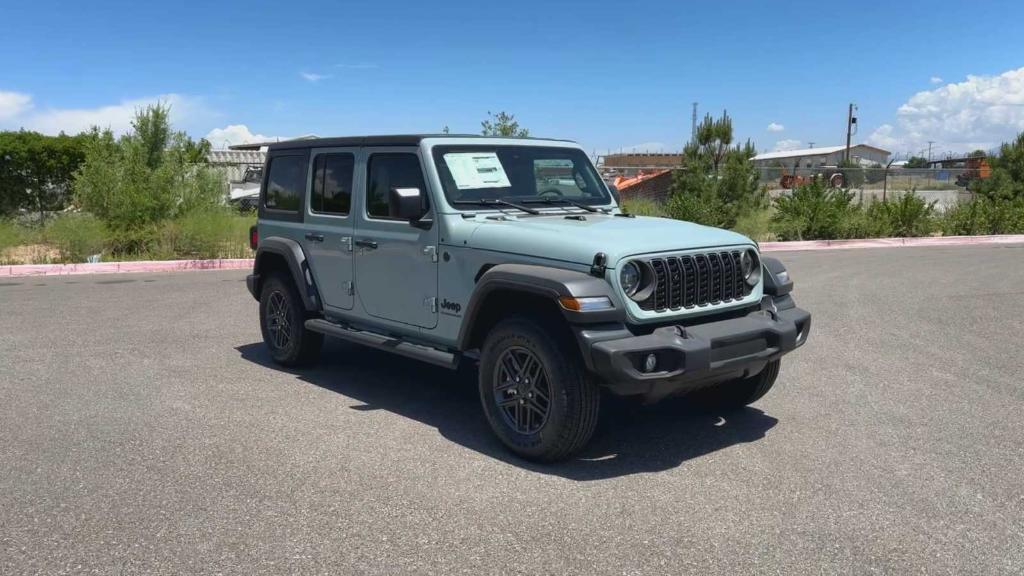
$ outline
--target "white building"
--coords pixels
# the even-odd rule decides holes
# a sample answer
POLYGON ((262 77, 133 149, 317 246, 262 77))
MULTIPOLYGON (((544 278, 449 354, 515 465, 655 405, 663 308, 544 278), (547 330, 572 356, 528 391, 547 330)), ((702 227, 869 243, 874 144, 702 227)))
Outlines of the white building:
MULTIPOLYGON (((786 151, 770 152, 757 155, 752 160, 757 167, 772 167, 781 166, 787 168, 815 168, 827 166, 838 166, 845 157, 846 146, 830 146, 786 151)), ((869 166, 875 164, 886 165, 891 152, 864 143, 850 146, 850 159, 864 166, 869 166)))

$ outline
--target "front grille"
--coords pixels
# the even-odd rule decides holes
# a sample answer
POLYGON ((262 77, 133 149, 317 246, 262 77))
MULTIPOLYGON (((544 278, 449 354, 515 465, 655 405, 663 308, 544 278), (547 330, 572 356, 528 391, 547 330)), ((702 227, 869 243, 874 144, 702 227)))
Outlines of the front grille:
POLYGON ((641 309, 647 311, 677 310, 740 300, 750 294, 752 288, 743 280, 740 263, 741 251, 722 252, 654 258, 647 260, 655 274, 655 289, 651 296, 638 304, 641 309))

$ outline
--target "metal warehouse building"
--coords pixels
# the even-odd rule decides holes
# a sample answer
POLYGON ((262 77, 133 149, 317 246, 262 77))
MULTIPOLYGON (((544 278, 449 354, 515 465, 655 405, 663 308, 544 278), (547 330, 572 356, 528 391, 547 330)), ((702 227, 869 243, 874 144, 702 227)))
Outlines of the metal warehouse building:
MULTIPOLYGON (((772 167, 781 166, 789 168, 815 168, 825 166, 838 166, 845 156, 846 146, 831 146, 765 153, 757 155, 752 159, 756 167, 772 167)), ((891 153, 883 149, 864 144, 859 144, 850 146, 850 160, 865 166, 880 164, 884 166, 887 162, 891 153)))

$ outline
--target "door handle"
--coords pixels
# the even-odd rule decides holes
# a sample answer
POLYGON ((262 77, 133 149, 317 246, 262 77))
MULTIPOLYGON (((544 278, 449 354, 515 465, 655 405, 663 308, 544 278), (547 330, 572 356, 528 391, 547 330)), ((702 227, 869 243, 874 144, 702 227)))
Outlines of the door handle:
POLYGON ((305 234, 305 238, 310 241, 315 242, 322 242, 326 239, 323 234, 314 233, 310 232, 305 234))
POLYGON ((355 241, 355 245, 359 247, 371 249, 378 249, 378 244, 376 241, 368 239, 359 239, 355 241))

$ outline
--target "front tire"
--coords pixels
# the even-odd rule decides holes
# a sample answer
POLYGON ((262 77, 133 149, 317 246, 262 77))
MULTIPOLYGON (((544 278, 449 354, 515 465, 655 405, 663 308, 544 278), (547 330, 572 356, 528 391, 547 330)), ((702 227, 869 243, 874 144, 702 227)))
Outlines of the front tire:
POLYGON ((549 462, 565 459, 582 448, 591 438, 597 423, 600 401, 599 388, 591 375, 587 373, 579 354, 566 339, 557 338, 558 331, 547 329, 535 320, 524 318, 512 318, 501 322, 490 332, 482 348, 478 381, 481 400, 486 417, 493 431, 506 446, 521 457, 531 460, 549 462))
POLYGON ((323 342, 323 335, 306 329, 304 324, 307 316, 302 300, 291 278, 273 274, 263 282, 259 303, 261 329, 265 343, 276 363, 290 367, 310 364, 317 359, 323 342))

